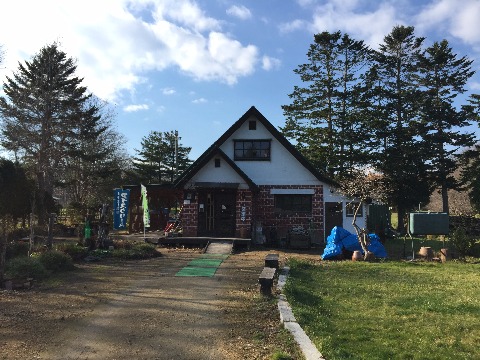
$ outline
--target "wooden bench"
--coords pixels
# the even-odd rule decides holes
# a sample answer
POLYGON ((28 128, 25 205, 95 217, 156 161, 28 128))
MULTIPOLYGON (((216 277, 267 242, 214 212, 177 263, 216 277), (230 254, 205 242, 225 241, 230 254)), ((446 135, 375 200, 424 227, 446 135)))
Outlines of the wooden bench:
POLYGON ((279 254, 276 254, 272 253, 265 256, 265 267, 268 267, 278 269, 279 267, 279 254))
POLYGON ((272 294, 272 290, 274 278, 276 273, 276 268, 268 267, 264 267, 259 277, 260 288, 260 292, 264 295, 268 296, 272 294))

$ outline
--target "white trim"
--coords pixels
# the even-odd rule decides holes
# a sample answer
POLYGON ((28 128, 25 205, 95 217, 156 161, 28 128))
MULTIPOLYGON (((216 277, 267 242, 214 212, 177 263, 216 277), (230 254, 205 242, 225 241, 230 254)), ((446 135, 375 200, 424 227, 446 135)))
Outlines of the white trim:
POLYGON ((315 189, 271 189, 270 192, 271 195, 280 194, 290 194, 295 195, 293 194, 306 195, 314 195, 315 193, 315 189))

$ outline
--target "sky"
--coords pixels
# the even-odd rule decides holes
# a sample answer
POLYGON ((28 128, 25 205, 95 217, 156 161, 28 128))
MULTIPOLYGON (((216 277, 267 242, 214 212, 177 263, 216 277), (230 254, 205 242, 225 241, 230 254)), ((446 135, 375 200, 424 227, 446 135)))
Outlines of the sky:
POLYGON ((107 101, 115 108, 117 131, 125 136, 127 152, 134 156, 141 147, 141 140, 152 131, 179 131, 181 145, 192 147, 190 158, 195 160, 253 105, 275 126, 280 128, 285 122, 281 106, 291 103, 288 96, 302 82, 293 70, 307 61, 306 55, 315 33, 340 31, 376 49, 386 35, 397 25, 414 26, 416 35, 426 37, 425 45, 446 39, 457 54, 474 60, 473 67, 477 72, 467 85, 468 93, 480 93, 480 0, 187 0, 3 0, 0 9, 0 44, 5 52, 5 58, 0 70, 0 84, 18 70, 18 64, 30 59, 44 46, 57 42, 67 55, 77 60, 77 74, 90 92, 107 101))

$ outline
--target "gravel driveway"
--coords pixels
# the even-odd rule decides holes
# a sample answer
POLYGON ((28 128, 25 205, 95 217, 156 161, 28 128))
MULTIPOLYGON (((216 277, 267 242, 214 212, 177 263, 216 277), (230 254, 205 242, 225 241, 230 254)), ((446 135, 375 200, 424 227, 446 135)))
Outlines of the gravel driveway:
POLYGON ((286 351, 294 354, 299 352, 282 333, 277 314, 252 308, 259 305, 252 300, 258 297, 258 275, 263 267, 266 251, 247 251, 232 255, 222 263, 213 277, 175 277, 176 272, 200 255, 199 251, 161 249, 162 256, 151 260, 81 264, 75 272, 67 274, 67 278, 59 283, 46 284, 35 290, 19 292, 0 291, 0 359, 171 359, 180 360, 197 359, 267 359, 275 350, 288 344, 286 351))

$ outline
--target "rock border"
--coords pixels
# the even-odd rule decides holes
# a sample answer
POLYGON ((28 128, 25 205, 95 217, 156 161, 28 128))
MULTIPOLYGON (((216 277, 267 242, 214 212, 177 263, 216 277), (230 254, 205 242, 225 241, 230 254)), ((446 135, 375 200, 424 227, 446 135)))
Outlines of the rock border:
POLYGON ((295 318, 292 310, 283 292, 290 268, 286 266, 280 272, 277 284, 277 288, 280 292, 278 299, 278 308, 281 322, 287 330, 291 333, 301 349, 304 355, 306 360, 325 360, 325 359, 312 342, 308 336, 297 322, 295 318))

